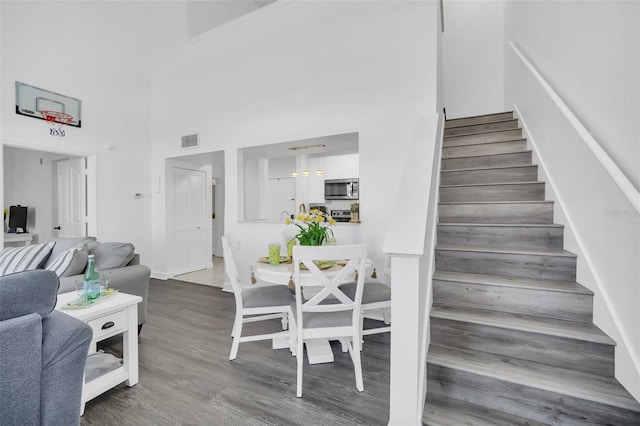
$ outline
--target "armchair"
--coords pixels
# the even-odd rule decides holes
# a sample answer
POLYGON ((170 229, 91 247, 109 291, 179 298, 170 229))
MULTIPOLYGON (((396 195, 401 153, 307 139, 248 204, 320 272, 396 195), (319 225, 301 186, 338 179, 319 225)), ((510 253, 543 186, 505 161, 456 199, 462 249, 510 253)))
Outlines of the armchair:
POLYGON ((0 277, 0 365, 0 424, 41 425, 79 425, 84 368, 93 331, 88 325, 63 313, 54 310, 59 283, 57 275, 53 271, 33 270, 0 277))

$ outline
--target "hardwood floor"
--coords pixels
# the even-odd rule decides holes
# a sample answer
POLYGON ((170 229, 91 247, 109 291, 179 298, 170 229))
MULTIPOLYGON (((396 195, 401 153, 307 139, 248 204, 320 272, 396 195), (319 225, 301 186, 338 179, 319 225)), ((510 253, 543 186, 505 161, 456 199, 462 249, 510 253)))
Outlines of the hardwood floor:
MULTIPOLYGON (((87 403, 80 425, 337 425, 357 424, 376 425, 387 424, 389 408, 389 333, 366 336, 362 354, 362 363, 365 391, 357 392, 352 364, 348 353, 342 353, 337 342, 332 343, 336 362, 304 367, 303 398, 296 398, 296 374, 295 359, 287 349, 272 350, 270 341, 242 343, 240 347, 237 360, 228 361, 235 304, 233 295, 216 288, 175 281, 152 280, 150 284, 147 320, 139 337, 140 379, 136 386, 129 388, 122 384, 87 403)), ((247 332, 277 331, 280 323, 274 320, 270 322, 247 324, 247 332)), ((116 353, 121 351, 120 339, 112 339, 102 348, 116 353)))

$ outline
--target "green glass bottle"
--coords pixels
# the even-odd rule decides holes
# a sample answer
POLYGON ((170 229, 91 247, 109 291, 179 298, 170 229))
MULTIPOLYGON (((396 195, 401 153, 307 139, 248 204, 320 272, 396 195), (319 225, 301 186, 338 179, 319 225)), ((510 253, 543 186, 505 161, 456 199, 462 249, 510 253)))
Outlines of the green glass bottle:
POLYGON ((88 263, 86 271, 84 277, 84 292, 86 300, 92 300, 97 299, 100 295, 100 276, 95 263, 95 258, 93 254, 88 256, 88 263))

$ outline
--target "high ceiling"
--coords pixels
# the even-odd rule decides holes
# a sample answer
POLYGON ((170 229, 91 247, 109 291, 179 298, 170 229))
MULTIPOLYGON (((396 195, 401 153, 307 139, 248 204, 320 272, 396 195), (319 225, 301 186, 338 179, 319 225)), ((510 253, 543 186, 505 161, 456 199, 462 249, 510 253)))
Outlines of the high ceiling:
POLYGON ((238 18, 277 1, 278 0, 187 0, 187 33, 188 37, 193 37, 238 18))

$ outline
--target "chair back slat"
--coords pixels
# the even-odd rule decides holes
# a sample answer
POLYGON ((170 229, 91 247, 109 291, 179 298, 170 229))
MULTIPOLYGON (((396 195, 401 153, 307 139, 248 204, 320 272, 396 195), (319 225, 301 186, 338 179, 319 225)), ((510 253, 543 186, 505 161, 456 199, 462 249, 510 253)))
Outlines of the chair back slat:
POLYGON ((297 307, 300 313, 305 312, 337 312, 351 310, 357 311, 361 302, 367 251, 365 245, 345 245, 343 246, 297 246, 293 247, 294 267, 294 280, 296 288, 297 307), (356 271, 364 271, 358 275, 358 280, 355 300, 350 299, 338 286, 344 282, 351 281, 356 271), (336 273, 334 265, 330 270, 320 269, 315 262, 320 261, 336 261, 338 260, 346 260, 347 264, 336 273), (307 286, 320 287, 320 290, 306 301, 302 300, 302 288, 307 286), (308 268, 308 274, 301 275, 301 264, 308 268), (332 276, 327 276, 330 271, 332 276))

